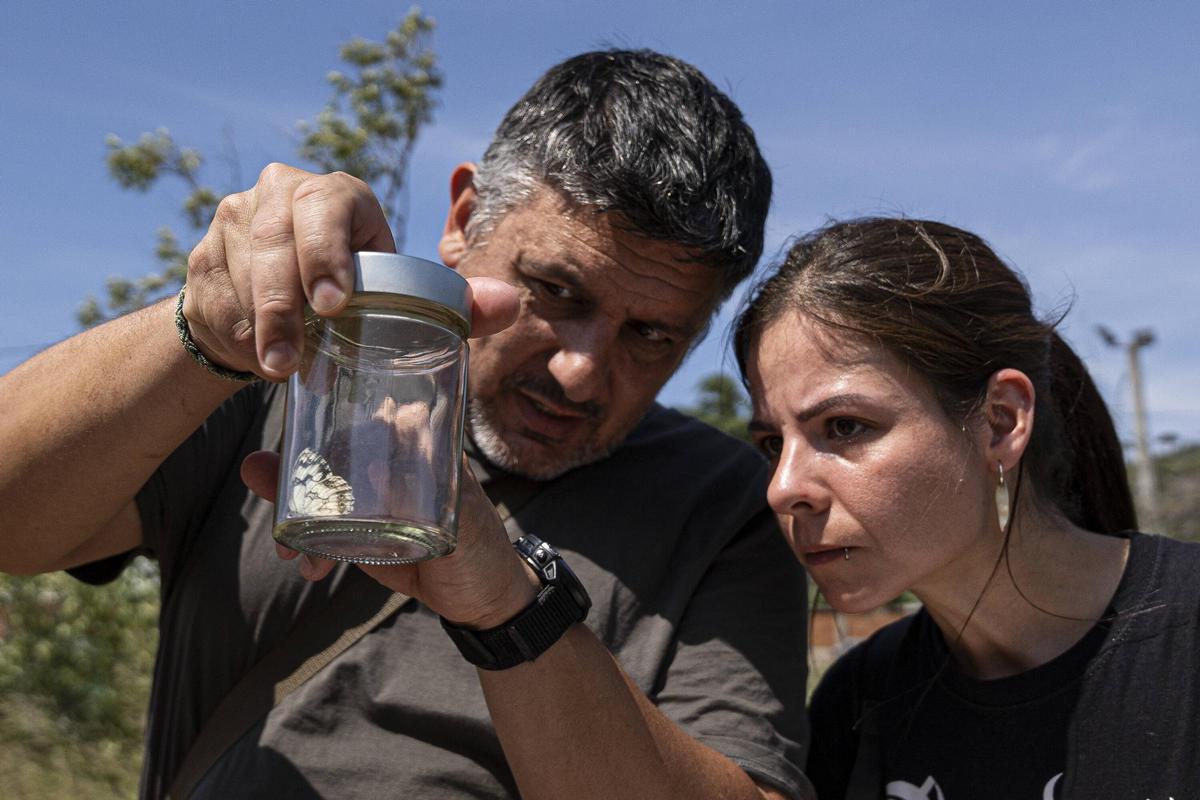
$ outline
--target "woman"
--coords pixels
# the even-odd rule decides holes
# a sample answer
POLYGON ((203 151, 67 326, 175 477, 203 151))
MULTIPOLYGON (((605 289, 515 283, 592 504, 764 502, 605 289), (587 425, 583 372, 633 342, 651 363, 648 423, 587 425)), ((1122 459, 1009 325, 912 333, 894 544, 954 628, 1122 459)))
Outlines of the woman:
POLYGON ((1200 790, 1200 547, 1137 533, 1121 449, 1107 411, 1082 363, 1049 325, 1034 317, 1027 287, 980 238, 944 224, 898 219, 870 219, 834 224, 797 242, 776 274, 760 286, 736 327, 736 349, 754 400, 753 438, 775 465, 768 498, 791 545, 834 610, 865 612, 912 590, 924 607, 850 651, 827 672, 811 700, 812 744, 807 770, 821 797, 962 798, 1183 798, 1200 790))

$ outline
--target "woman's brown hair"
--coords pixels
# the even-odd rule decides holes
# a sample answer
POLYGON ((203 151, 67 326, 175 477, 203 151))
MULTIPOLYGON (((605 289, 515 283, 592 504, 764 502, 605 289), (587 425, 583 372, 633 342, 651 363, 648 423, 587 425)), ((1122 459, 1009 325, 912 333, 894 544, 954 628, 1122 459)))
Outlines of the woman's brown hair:
POLYGON ((953 420, 965 422, 982 404, 990 376, 1002 368, 1016 368, 1028 375, 1036 390, 1034 431, 1022 461, 1022 474, 1032 482, 1038 501, 1048 503, 1080 527, 1106 534, 1137 527, 1122 451, 1110 414, 1084 365, 1051 324, 1035 317, 1027 285, 976 235, 943 223, 898 218, 868 218, 834 223, 797 240, 776 272, 758 286, 735 328, 735 352, 744 377, 749 354, 764 329, 793 310, 833 328, 873 339, 927 378, 944 410, 953 420))

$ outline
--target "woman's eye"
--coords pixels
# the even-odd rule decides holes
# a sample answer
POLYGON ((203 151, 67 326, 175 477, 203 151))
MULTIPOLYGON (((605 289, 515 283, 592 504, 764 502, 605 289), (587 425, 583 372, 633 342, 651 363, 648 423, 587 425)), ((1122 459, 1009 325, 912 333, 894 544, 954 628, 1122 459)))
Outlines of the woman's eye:
POLYGON ((836 418, 828 421, 828 433, 830 438, 835 439, 851 439, 867 431, 867 426, 858 420, 850 418, 836 418))

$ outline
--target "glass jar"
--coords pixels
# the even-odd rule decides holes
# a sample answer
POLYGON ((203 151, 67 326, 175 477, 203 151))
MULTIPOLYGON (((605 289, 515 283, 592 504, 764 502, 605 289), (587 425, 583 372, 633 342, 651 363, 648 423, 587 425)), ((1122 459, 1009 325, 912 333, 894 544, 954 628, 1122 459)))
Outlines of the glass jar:
POLYGON ((327 319, 308 311, 301 367, 289 378, 274 531, 275 539, 288 547, 320 557, 370 564, 409 564, 447 554, 455 548, 466 395, 470 309, 467 282, 453 270, 430 261, 402 255, 364 252, 355 254, 356 288, 343 314, 327 319))

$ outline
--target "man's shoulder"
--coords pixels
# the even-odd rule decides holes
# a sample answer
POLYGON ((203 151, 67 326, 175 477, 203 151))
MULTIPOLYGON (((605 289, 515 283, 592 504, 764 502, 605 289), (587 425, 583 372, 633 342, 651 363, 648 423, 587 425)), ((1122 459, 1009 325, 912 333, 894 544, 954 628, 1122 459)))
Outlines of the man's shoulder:
POLYGON ((684 413, 655 403, 614 454, 629 450, 641 457, 656 453, 682 460, 698 458, 709 459, 709 465, 731 463, 758 471, 765 471, 768 463, 749 444, 684 413))
POLYGON ((714 527, 736 530, 764 511, 768 464, 750 445, 676 411, 655 405, 623 443, 605 458, 578 468, 555 481, 546 494, 552 497, 569 497, 576 511, 586 506, 603 508, 605 520, 624 523, 635 519, 667 529, 680 527, 681 521, 698 516, 710 520, 714 527))

